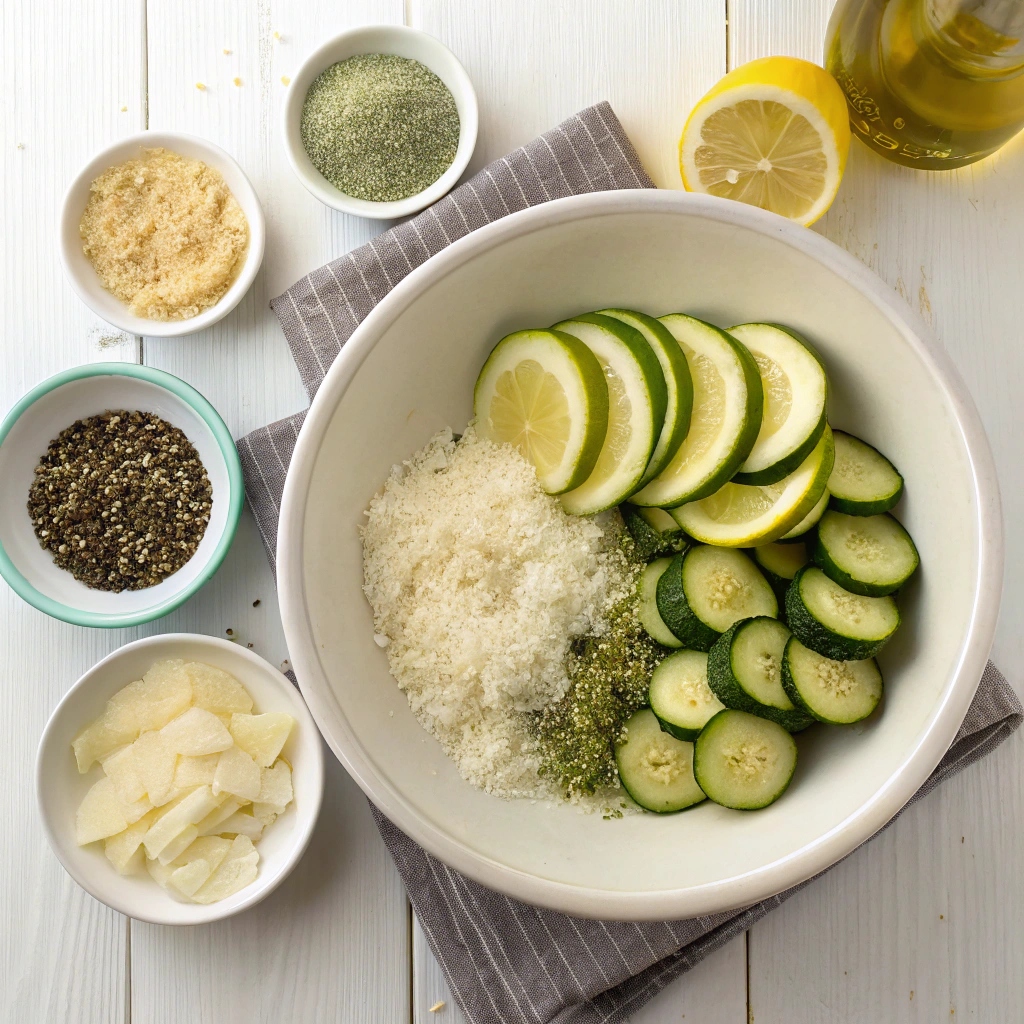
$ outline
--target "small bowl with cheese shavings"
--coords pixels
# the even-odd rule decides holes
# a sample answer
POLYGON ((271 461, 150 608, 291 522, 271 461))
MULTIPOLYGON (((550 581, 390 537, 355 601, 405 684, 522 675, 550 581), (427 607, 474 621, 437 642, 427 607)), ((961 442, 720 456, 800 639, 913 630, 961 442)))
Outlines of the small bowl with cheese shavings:
POLYGON ((135 641, 116 650, 79 679, 55 709, 41 737, 36 766, 36 793, 44 828, 53 851, 72 878, 96 899, 135 919, 165 925, 197 925, 230 917, 260 902, 283 882, 304 854, 316 823, 322 798, 324 768, 319 733, 296 687, 261 657, 227 640, 194 634, 168 634, 135 641))

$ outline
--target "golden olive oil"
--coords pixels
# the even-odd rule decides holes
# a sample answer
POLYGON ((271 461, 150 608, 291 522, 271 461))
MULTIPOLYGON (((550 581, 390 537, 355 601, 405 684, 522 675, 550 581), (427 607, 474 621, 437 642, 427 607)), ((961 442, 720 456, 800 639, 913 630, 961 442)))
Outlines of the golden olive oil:
POLYGON ((826 65, 846 94, 853 133, 886 158, 905 165, 928 169, 952 168, 976 161, 994 152, 1024 127, 1024 0, 839 0, 828 26, 825 51, 826 65))

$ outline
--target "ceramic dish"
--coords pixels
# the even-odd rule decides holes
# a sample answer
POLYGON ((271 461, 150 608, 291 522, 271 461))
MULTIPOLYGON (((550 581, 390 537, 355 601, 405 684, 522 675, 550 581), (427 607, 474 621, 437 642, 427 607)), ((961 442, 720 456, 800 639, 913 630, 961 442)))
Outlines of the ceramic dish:
POLYGON ((157 337, 172 337, 186 335, 205 329, 220 320, 238 305, 255 278, 263 258, 265 242, 265 220, 258 196, 239 164, 223 149, 201 138, 178 132, 146 131, 121 140, 101 151, 81 170, 66 192, 60 217, 59 248, 62 265, 70 283, 83 302, 106 322, 130 334, 157 337), (161 321, 136 316, 116 297, 105 289, 82 249, 79 225, 88 199, 91 183, 109 167, 141 156, 144 149, 163 147, 183 156, 200 160, 219 172, 244 212, 249 224, 249 245, 243 265, 235 281, 216 304, 193 318, 182 320, 161 321))
POLYGON ((702 915, 750 904, 815 875, 875 833, 916 791, 948 748, 968 707, 985 664, 996 622, 1003 560, 1000 511, 994 466, 979 417, 953 366, 913 313, 856 259, 813 232, 752 207, 710 197, 652 190, 602 193, 559 200, 504 218, 460 240, 410 274, 373 310, 346 345, 317 394, 295 449, 284 496, 278 541, 279 590, 289 651, 309 707, 335 753, 378 808, 431 853, 481 883, 526 901, 578 915, 622 919, 671 919, 702 915), (418 725, 374 640, 371 612, 362 592, 361 514, 391 469, 447 424, 459 431, 471 417, 473 385, 486 355, 503 334, 612 304, 654 312, 686 311, 722 325, 757 319, 790 324, 818 346, 831 373, 833 422, 883 446, 905 475, 908 495, 900 510, 927 567, 902 595, 906 625, 879 658, 889 683, 883 713, 859 726, 816 730, 801 738, 798 772, 784 799, 755 815, 705 803, 681 815, 635 815, 609 822, 570 807, 496 799, 462 781, 438 744, 418 725))
POLYGON ((43 824, 52 849, 72 878, 95 898, 128 917, 156 924, 193 925, 227 918, 261 901, 287 877, 305 851, 317 820, 323 792, 323 757, 319 735, 300 695, 290 681, 256 654, 226 640, 195 634, 168 634, 146 638, 123 646, 98 663, 75 683, 52 714, 41 737, 36 764, 36 791, 43 824), (82 728, 101 714, 107 699, 129 682, 139 678, 154 662, 171 658, 205 662, 232 674, 249 691, 259 712, 278 711, 290 714, 297 720, 281 754, 292 765, 294 801, 267 829, 256 847, 260 854, 259 873, 255 882, 222 901, 206 905, 177 902, 148 875, 120 876, 106 858, 102 842, 79 847, 74 837, 76 809, 89 788, 102 775, 98 764, 82 776, 78 771, 70 743, 82 728))
POLYGON ((343 33, 327 42, 307 57, 290 83, 283 110, 283 137, 289 162, 302 184, 324 204, 342 212, 373 219, 396 219, 418 212, 442 197, 454 186, 467 166, 475 147, 478 128, 478 111, 476 95, 466 71, 451 51, 433 36, 410 27, 381 25, 360 28, 343 33), (371 53, 384 53, 417 60, 436 74, 447 87, 455 100, 460 120, 460 136, 455 158, 444 174, 425 190, 407 198, 391 202, 372 202, 347 195, 328 182, 313 165, 303 146, 300 135, 301 114, 307 92, 317 76, 329 66, 353 56, 371 53))
POLYGON ((244 489, 239 458, 228 428, 211 404, 193 388, 173 375, 151 367, 125 363, 94 363, 67 370, 37 385, 14 406, 0 425, 0 516, 0 573, 19 596, 46 614, 81 626, 120 627, 144 623, 169 613, 196 592, 217 570, 231 545, 244 501, 244 489), (52 555, 39 545, 26 506, 35 468, 51 440, 76 420, 112 409, 151 411, 182 430, 196 448, 209 476, 213 492, 211 519, 196 553, 182 568, 152 588, 116 593, 89 588, 52 562, 52 555))

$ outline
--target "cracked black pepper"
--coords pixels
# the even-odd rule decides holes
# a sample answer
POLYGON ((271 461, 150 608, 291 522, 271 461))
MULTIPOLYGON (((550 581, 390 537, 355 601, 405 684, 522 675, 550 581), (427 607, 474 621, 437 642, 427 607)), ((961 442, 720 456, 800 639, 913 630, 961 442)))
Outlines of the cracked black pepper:
POLYGON ((183 566, 193 556, 209 524, 213 489, 198 453, 182 431, 149 412, 115 410, 74 422, 52 441, 36 469, 27 508, 41 546, 52 553, 54 563, 90 587, 114 592, 143 589, 157 584, 183 566))
POLYGON ((397 201, 421 192, 442 176, 455 158, 461 128, 456 103, 450 91, 434 73, 418 61, 389 54, 362 54, 331 65, 314 80, 304 100, 300 124, 301 142, 315 168, 336 188, 354 198, 378 202, 397 201))

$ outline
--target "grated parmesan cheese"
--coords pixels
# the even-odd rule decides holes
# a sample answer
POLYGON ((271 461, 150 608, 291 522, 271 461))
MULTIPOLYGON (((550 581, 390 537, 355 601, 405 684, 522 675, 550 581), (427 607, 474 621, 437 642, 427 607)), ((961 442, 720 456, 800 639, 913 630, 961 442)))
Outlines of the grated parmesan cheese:
POLYGON ((533 468, 516 449, 478 437, 471 427, 457 444, 450 430, 442 431, 402 466, 394 468, 382 492, 371 501, 362 535, 364 552, 364 590, 374 612, 375 641, 387 650, 390 668, 418 720, 440 743, 466 780, 497 796, 551 798, 556 790, 538 776, 540 753, 527 728, 526 715, 562 698, 567 689, 566 656, 572 637, 603 632, 607 610, 631 591, 632 577, 615 543, 610 519, 567 516, 557 500, 542 491, 533 468))

